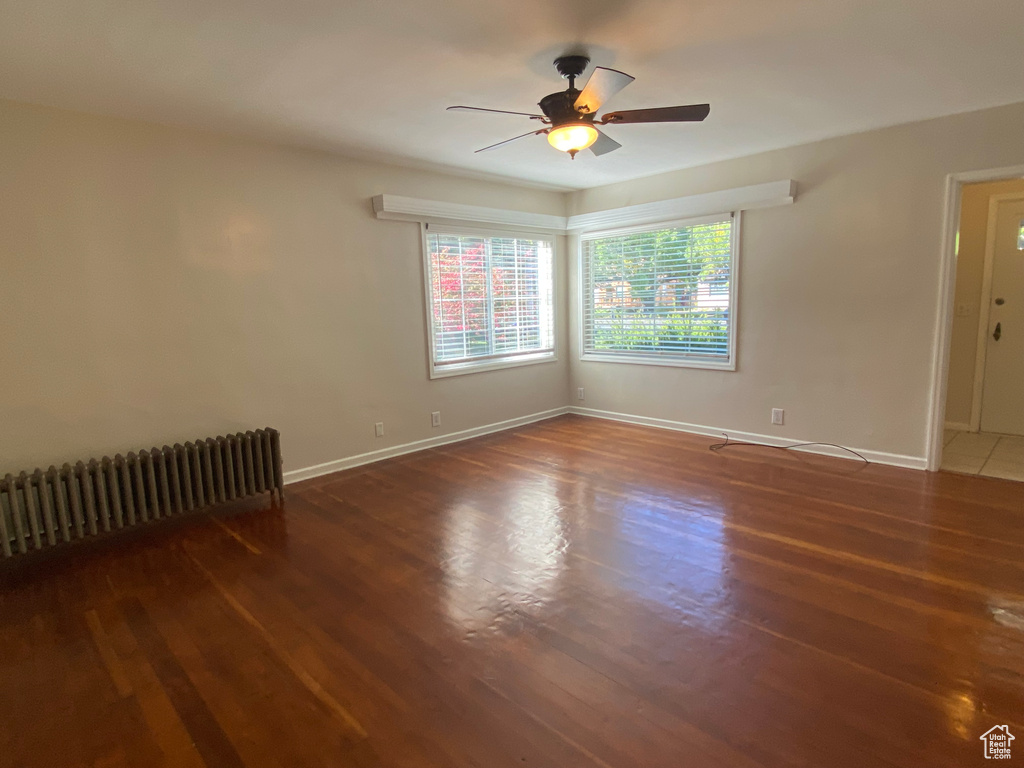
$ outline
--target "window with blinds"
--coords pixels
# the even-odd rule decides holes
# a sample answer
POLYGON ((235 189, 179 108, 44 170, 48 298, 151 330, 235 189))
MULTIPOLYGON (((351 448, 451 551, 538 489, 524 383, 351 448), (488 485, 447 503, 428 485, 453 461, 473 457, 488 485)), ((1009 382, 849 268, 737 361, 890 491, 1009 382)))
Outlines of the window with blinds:
POLYGON ((729 215, 668 226, 664 225, 611 233, 597 233, 581 236, 582 312, 583 358, 622 362, 641 362, 731 369, 735 368, 732 318, 735 298, 733 220, 729 215))
POLYGON ((440 375, 554 358, 552 243, 536 239, 435 233, 429 232, 426 239, 430 305, 432 374, 440 375))

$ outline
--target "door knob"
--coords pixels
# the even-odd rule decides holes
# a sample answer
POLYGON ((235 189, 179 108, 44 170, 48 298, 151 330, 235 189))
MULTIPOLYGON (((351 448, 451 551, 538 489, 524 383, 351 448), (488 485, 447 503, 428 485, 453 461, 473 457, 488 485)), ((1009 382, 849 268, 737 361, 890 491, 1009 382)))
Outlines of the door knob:
POLYGON ((1001 338, 1001 323, 997 323, 997 324, 993 333, 993 339, 997 341, 1001 338))
POLYGON ((1002 306, 1005 302, 1003 298, 996 298, 994 301, 995 305, 1002 306))

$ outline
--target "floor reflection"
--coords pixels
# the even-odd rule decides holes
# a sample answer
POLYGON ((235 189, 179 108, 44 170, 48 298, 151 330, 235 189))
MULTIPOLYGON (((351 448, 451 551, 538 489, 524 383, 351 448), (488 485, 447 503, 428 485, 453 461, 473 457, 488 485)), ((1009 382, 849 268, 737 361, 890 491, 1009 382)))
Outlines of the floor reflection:
POLYGON ((725 587, 725 552, 721 509, 712 514, 699 514, 679 503, 669 503, 664 499, 638 493, 620 506, 619 528, 632 546, 628 549, 628 563, 632 572, 643 575, 648 580, 639 582, 638 587, 643 595, 671 607, 678 607, 678 595, 683 594, 689 598, 715 602, 722 597, 725 587))
POLYGON ((945 706, 951 732, 965 741, 974 739, 979 729, 976 721, 977 709, 977 703, 973 695, 969 692, 959 692, 951 695, 946 699, 945 706))
POLYGON ((506 495, 495 496, 488 510, 470 503, 456 504, 446 513, 443 556, 445 609, 452 622, 468 633, 495 632, 517 625, 524 614, 539 620, 570 609, 588 597, 572 591, 596 577, 617 594, 630 593, 641 603, 651 602, 669 610, 671 622, 713 630, 728 619, 722 614, 731 597, 723 508, 716 500, 680 501, 635 487, 625 494, 607 494, 581 483, 570 494, 552 478, 540 476, 524 488, 513 484, 506 495))
POLYGON ((450 620, 469 636, 507 631, 519 625, 523 614, 536 617, 557 598, 560 577, 565 573, 568 541, 562 507, 555 494, 554 482, 548 478, 541 478, 531 485, 514 488, 510 495, 495 498, 491 509, 484 510, 467 503, 457 504, 447 512, 444 523, 444 606, 450 620))
POLYGON ((989 600, 988 607, 994 620, 999 624, 1010 629, 1024 632, 1024 601, 1014 600, 1001 597, 994 597, 989 600))
POLYGON ((625 493, 594 492, 588 502, 593 521, 596 516, 607 522, 587 538, 587 547, 594 559, 607 564, 611 570, 603 576, 621 590, 669 611, 660 610, 670 622, 715 630, 725 619, 721 613, 730 601, 731 584, 724 518, 726 511, 717 500, 674 498, 635 486, 625 493))

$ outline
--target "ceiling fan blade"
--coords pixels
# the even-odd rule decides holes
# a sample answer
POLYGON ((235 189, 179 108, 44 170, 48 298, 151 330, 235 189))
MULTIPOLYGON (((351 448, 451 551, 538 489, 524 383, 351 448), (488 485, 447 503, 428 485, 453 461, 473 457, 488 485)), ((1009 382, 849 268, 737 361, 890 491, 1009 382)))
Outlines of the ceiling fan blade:
POLYGON ((596 67, 593 73, 575 103, 575 108, 579 111, 586 114, 594 113, 608 100, 632 82, 635 78, 623 72, 603 67, 596 67))
POLYGON ((479 153, 493 150, 522 138, 535 135, 546 132, 549 129, 540 129, 540 130, 529 132, 512 138, 480 149, 475 151, 475 153, 479 153))
POLYGON ((630 110, 609 113, 605 114, 600 122, 604 124, 670 122, 696 122, 703 121, 708 115, 710 111, 710 104, 698 104, 694 105, 630 110))
POLYGON ((543 115, 528 113, 475 107, 460 105, 447 107, 447 111, 470 111, 496 113, 525 116, 536 119, 544 119, 543 115))
POLYGON ((622 145, 602 132, 598 130, 598 138, 589 149, 595 156, 600 156, 621 148, 622 145))

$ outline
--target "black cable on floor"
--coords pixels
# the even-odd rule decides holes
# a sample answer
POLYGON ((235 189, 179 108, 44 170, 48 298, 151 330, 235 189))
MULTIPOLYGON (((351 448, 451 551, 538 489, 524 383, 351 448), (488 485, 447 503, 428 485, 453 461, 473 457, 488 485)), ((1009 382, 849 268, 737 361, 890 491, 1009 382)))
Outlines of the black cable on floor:
POLYGON ((831 443, 817 442, 811 442, 799 443, 783 446, 778 446, 760 443, 750 442, 732 441, 727 433, 722 433, 725 438, 724 442, 712 444, 709 448, 710 451, 717 452, 727 447, 742 446, 746 446, 768 448, 787 451, 799 448, 811 446, 824 446, 836 448, 852 454, 861 460, 866 464, 872 463, 858 452, 841 445, 831 443))

